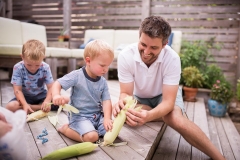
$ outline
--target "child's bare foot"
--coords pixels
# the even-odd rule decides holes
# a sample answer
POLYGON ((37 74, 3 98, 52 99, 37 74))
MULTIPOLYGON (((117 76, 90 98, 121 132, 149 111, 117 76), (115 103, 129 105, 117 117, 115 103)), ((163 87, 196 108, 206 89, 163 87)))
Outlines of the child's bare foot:
POLYGON ((69 127, 69 125, 68 124, 64 124, 64 125, 60 127, 57 129, 58 131, 59 132, 63 134, 64 134, 69 127))

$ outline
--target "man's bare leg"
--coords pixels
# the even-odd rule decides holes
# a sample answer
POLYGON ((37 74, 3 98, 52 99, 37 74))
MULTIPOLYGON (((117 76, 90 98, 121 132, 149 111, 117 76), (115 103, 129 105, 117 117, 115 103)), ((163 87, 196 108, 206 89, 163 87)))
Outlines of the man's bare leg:
POLYGON ((176 106, 175 106, 173 111, 171 112, 167 115, 163 117, 164 122, 171 127, 181 134, 187 142, 198 149, 203 152, 210 157, 215 160, 224 160, 224 158, 222 154, 220 152, 213 144, 200 128, 195 124, 184 116, 183 117, 182 112, 180 108, 176 106))

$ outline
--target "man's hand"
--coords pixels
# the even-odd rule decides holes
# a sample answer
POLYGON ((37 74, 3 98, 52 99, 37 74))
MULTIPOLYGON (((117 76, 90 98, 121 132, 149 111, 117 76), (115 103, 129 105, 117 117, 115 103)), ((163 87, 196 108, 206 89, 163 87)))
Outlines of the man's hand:
POLYGON ((149 121, 147 119, 148 115, 148 111, 146 110, 142 110, 142 109, 139 111, 137 111, 133 109, 128 109, 126 113, 127 119, 126 118, 126 123, 130 126, 136 126, 145 124, 145 123, 149 121))
POLYGON ((122 100, 118 100, 120 101, 116 103, 113 108, 113 116, 116 117, 121 110, 122 109, 124 109, 125 102, 122 100))

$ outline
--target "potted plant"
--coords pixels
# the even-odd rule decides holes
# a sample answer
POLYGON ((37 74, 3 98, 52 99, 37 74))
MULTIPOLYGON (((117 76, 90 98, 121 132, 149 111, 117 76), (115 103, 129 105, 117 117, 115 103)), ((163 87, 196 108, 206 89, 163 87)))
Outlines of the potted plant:
POLYGON ((70 38, 68 34, 67 36, 67 31, 69 30, 65 30, 63 28, 60 32, 60 35, 58 37, 58 41, 61 42, 65 41, 69 41, 69 37, 70 38))
MULTIPOLYGON (((212 83, 212 77, 215 77, 218 72, 220 76, 221 69, 215 65, 216 66, 209 66, 207 62, 208 60, 214 61, 214 59, 211 53, 211 50, 214 49, 220 50, 221 48, 220 44, 219 44, 215 42, 215 38, 213 37, 214 38, 210 38, 207 42, 202 40, 192 41, 188 41, 184 40, 181 47, 180 56, 182 70, 187 67, 192 66, 196 66, 204 77, 205 81, 202 86, 204 88, 211 89, 212 85, 215 82, 216 78, 212 83)), ((180 84, 183 84, 183 77, 181 77, 180 84)))
POLYGON ((220 117, 226 116, 225 115, 227 111, 227 108, 230 101, 233 97, 233 93, 231 87, 231 86, 227 81, 223 81, 217 80, 215 84, 213 85, 211 89, 210 98, 208 101, 208 106, 210 114, 210 115, 220 117))
POLYGON ((200 72, 199 69, 194 66, 192 66, 184 68, 182 73, 183 83, 184 99, 185 101, 194 102, 196 101, 196 95, 199 87, 202 87, 204 80, 203 76, 200 72))

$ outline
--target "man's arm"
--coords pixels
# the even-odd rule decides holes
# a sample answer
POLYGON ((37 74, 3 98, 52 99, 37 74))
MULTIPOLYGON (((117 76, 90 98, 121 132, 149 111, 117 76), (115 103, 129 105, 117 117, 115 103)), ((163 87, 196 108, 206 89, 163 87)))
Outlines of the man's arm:
POLYGON ((154 109, 150 110, 148 116, 147 121, 151 121, 158 118, 163 117, 172 111, 174 107, 177 93, 179 85, 165 85, 164 83, 162 93, 162 102, 157 106, 154 109))
POLYGON ((114 117, 116 117, 118 113, 119 113, 122 108, 124 108, 124 98, 127 96, 131 96, 133 95, 134 83, 135 82, 125 83, 121 83, 120 81, 120 92, 119 101, 114 105, 113 112, 114 117))
POLYGON ((135 109, 128 109, 128 112, 126 112, 127 118, 126 123, 131 126, 135 126, 139 124, 141 125, 146 123, 147 122, 155 120, 165 116, 166 115, 172 111, 174 107, 177 93, 178 89, 178 85, 163 85, 163 90, 162 95, 163 93, 162 101, 160 104, 153 109, 149 110, 144 110, 143 108, 140 112, 133 110, 135 109))

